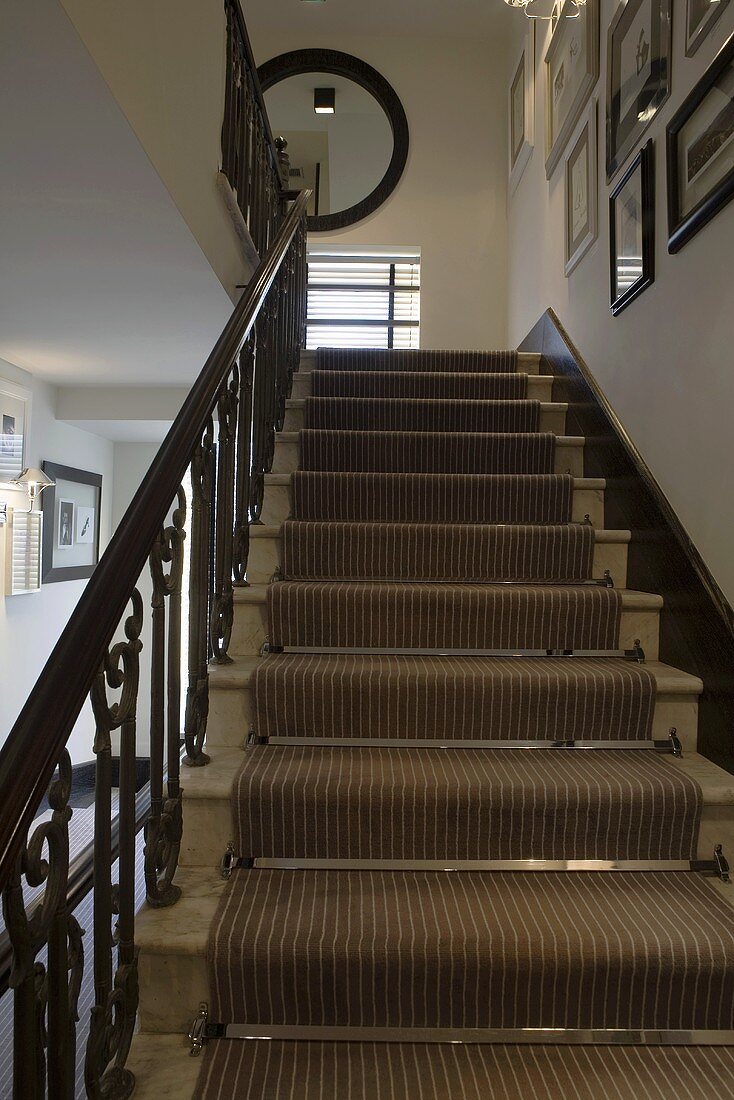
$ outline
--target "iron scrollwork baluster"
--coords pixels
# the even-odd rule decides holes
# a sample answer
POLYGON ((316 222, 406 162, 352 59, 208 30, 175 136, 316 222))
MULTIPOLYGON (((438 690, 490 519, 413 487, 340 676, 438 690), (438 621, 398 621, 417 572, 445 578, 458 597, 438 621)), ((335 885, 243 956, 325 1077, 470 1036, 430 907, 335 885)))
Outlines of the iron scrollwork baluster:
POLYGON ((140 635, 143 623, 143 601, 137 589, 131 594, 132 610, 124 625, 125 641, 117 643, 106 653, 90 692, 96 727, 94 750, 96 756, 94 886, 94 965, 95 997, 85 1063, 85 1082, 88 1096, 94 1100, 116 1100, 130 1096, 134 1088, 134 1076, 125 1066, 133 1036, 138 1002, 137 963, 134 940, 135 884, 135 783, 136 721, 139 675, 140 635), (119 819, 120 827, 119 883, 111 884, 112 754, 112 732, 120 729, 119 819), (108 703, 107 688, 122 691, 118 703, 108 703), (113 975, 113 949, 117 946, 117 967, 113 975), (112 914, 118 917, 114 936, 112 930, 112 914))
POLYGON ((188 683, 184 732, 186 752, 185 763, 189 766, 204 766, 210 762, 204 748, 209 705, 208 696, 210 557, 210 527, 213 502, 213 470, 214 436, 213 422, 210 418, 193 453, 191 464, 192 506, 189 592, 189 628, 188 683))
POLYGON ((154 907, 169 907, 179 899, 182 891, 172 883, 178 864, 183 824, 180 782, 181 632, 181 605, 186 513, 185 491, 180 487, 171 524, 162 530, 151 552, 150 563, 152 582, 151 730, 150 759, 151 809, 146 825, 144 860, 147 902, 154 907), (167 771, 167 798, 163 797, 164 767, 167 771), (168 633, 166 638, 166 605, 168 605, 168 633), (167 573, 164 565, 171 565, 167 573))
POLYGON ((13 950, 13 960, 9 983, 14 992, 14 1096, 23 1100, 43 1100, 48 1079, 49 1094, 62 1100, 72 1100, 74 1094, 77 1006, 84 961, 81 930, 77 921, 68 911, 67 896, 69 865, 69 821, 73 813, 69 806, 72 784, 72 768, 68 752, 64 749, 56 777, 51 783, 48 799, 52 813, 51 820, 37 826, 16 862, 14 874, 3 892, 3 916, 13 950), (30 887, 45 886, 42 897, 31 905, 29 915, 23 898, 23 877, 30 887), (36 958, 47 944, 48 950, 46 966, 36 958))
POLYGON ((220 663, 229 663, 228 649, 232 632, 234 608, 234 596, 232 576, 235 486, 237 408, 239 399, 239 368, 235 365, 229 380, 220 390, 217 407, 219 428, 217 451, 217 470, 215 500, 215 568, 214 589, 210 619, 210 641, 215 660, 220 663))

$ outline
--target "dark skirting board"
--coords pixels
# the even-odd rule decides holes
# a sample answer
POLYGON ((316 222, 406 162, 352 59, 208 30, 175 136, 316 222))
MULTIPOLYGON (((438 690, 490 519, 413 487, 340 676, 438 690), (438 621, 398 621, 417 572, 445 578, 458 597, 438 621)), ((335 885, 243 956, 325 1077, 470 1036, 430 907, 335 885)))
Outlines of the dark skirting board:
POLYGON ((705 685, 699 708, 699 752, 734 773, 734 612, 657 482, 553 310, 548 309, 519 346, 519 351, 543 354, 541 373, 554 374, 553 400, 569 402, 566 433, 586 436, 585 476, 606 478, 605 525, 607 529, 631 529, 633 538, 629 548, 627 587, 661 594, 665 604, 660 616, 660 660, 700 677, 705 685))

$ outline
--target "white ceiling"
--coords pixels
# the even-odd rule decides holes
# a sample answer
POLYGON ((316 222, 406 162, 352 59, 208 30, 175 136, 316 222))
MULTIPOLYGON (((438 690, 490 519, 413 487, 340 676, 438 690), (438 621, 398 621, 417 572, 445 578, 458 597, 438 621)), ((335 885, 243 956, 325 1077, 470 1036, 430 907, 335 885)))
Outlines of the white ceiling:
POLYGON ((326 0, 322 3, 305 0, 242 0, 247 24, 253 28, 286 28, 289 39, 299 32, 350 35, 356 33, 379 36, 400 34, 413 35, 435 35, 461 37, 489 37, 506 22, 508 9, 503 0, 326 0))
POLYGON ((0 179, 0 357, 55 383, 190 383, 197 375, 233 306, 57 0, 1 0, 0 5, 0 147, 3 151, 0 179))

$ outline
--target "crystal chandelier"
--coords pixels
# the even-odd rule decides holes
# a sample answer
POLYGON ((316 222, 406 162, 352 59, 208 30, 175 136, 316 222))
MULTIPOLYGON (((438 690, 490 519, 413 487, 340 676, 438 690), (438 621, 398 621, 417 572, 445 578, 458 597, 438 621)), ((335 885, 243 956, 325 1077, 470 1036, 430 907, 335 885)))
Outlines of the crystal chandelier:
MULTIPOLYGON (((533 8, 542 10, 542 0, 503 0, 509 7, 522 10, 528 19, 546 21, 557 21, 564 5, 564 0, 553 0, 550 14, 541 14, 533 8)), ((586 0, 572 0, 573 13, 567 17, 572 18, 578 18, 580 8, 586 5, 586 0)))

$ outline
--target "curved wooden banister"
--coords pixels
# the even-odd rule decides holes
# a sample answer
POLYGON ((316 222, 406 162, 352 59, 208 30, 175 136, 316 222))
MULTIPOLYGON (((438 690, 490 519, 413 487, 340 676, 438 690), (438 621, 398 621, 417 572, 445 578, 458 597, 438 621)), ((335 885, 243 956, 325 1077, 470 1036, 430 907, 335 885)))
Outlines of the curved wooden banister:
POLYGON ((310 192, 300 193, 230 318, 85 589, 76 608, 0 752, 0 889, 6 885, 46 791, 109 645, 170 508, 204 427, 215 408, 221 385, 248 338, 305 215, 310 192))

